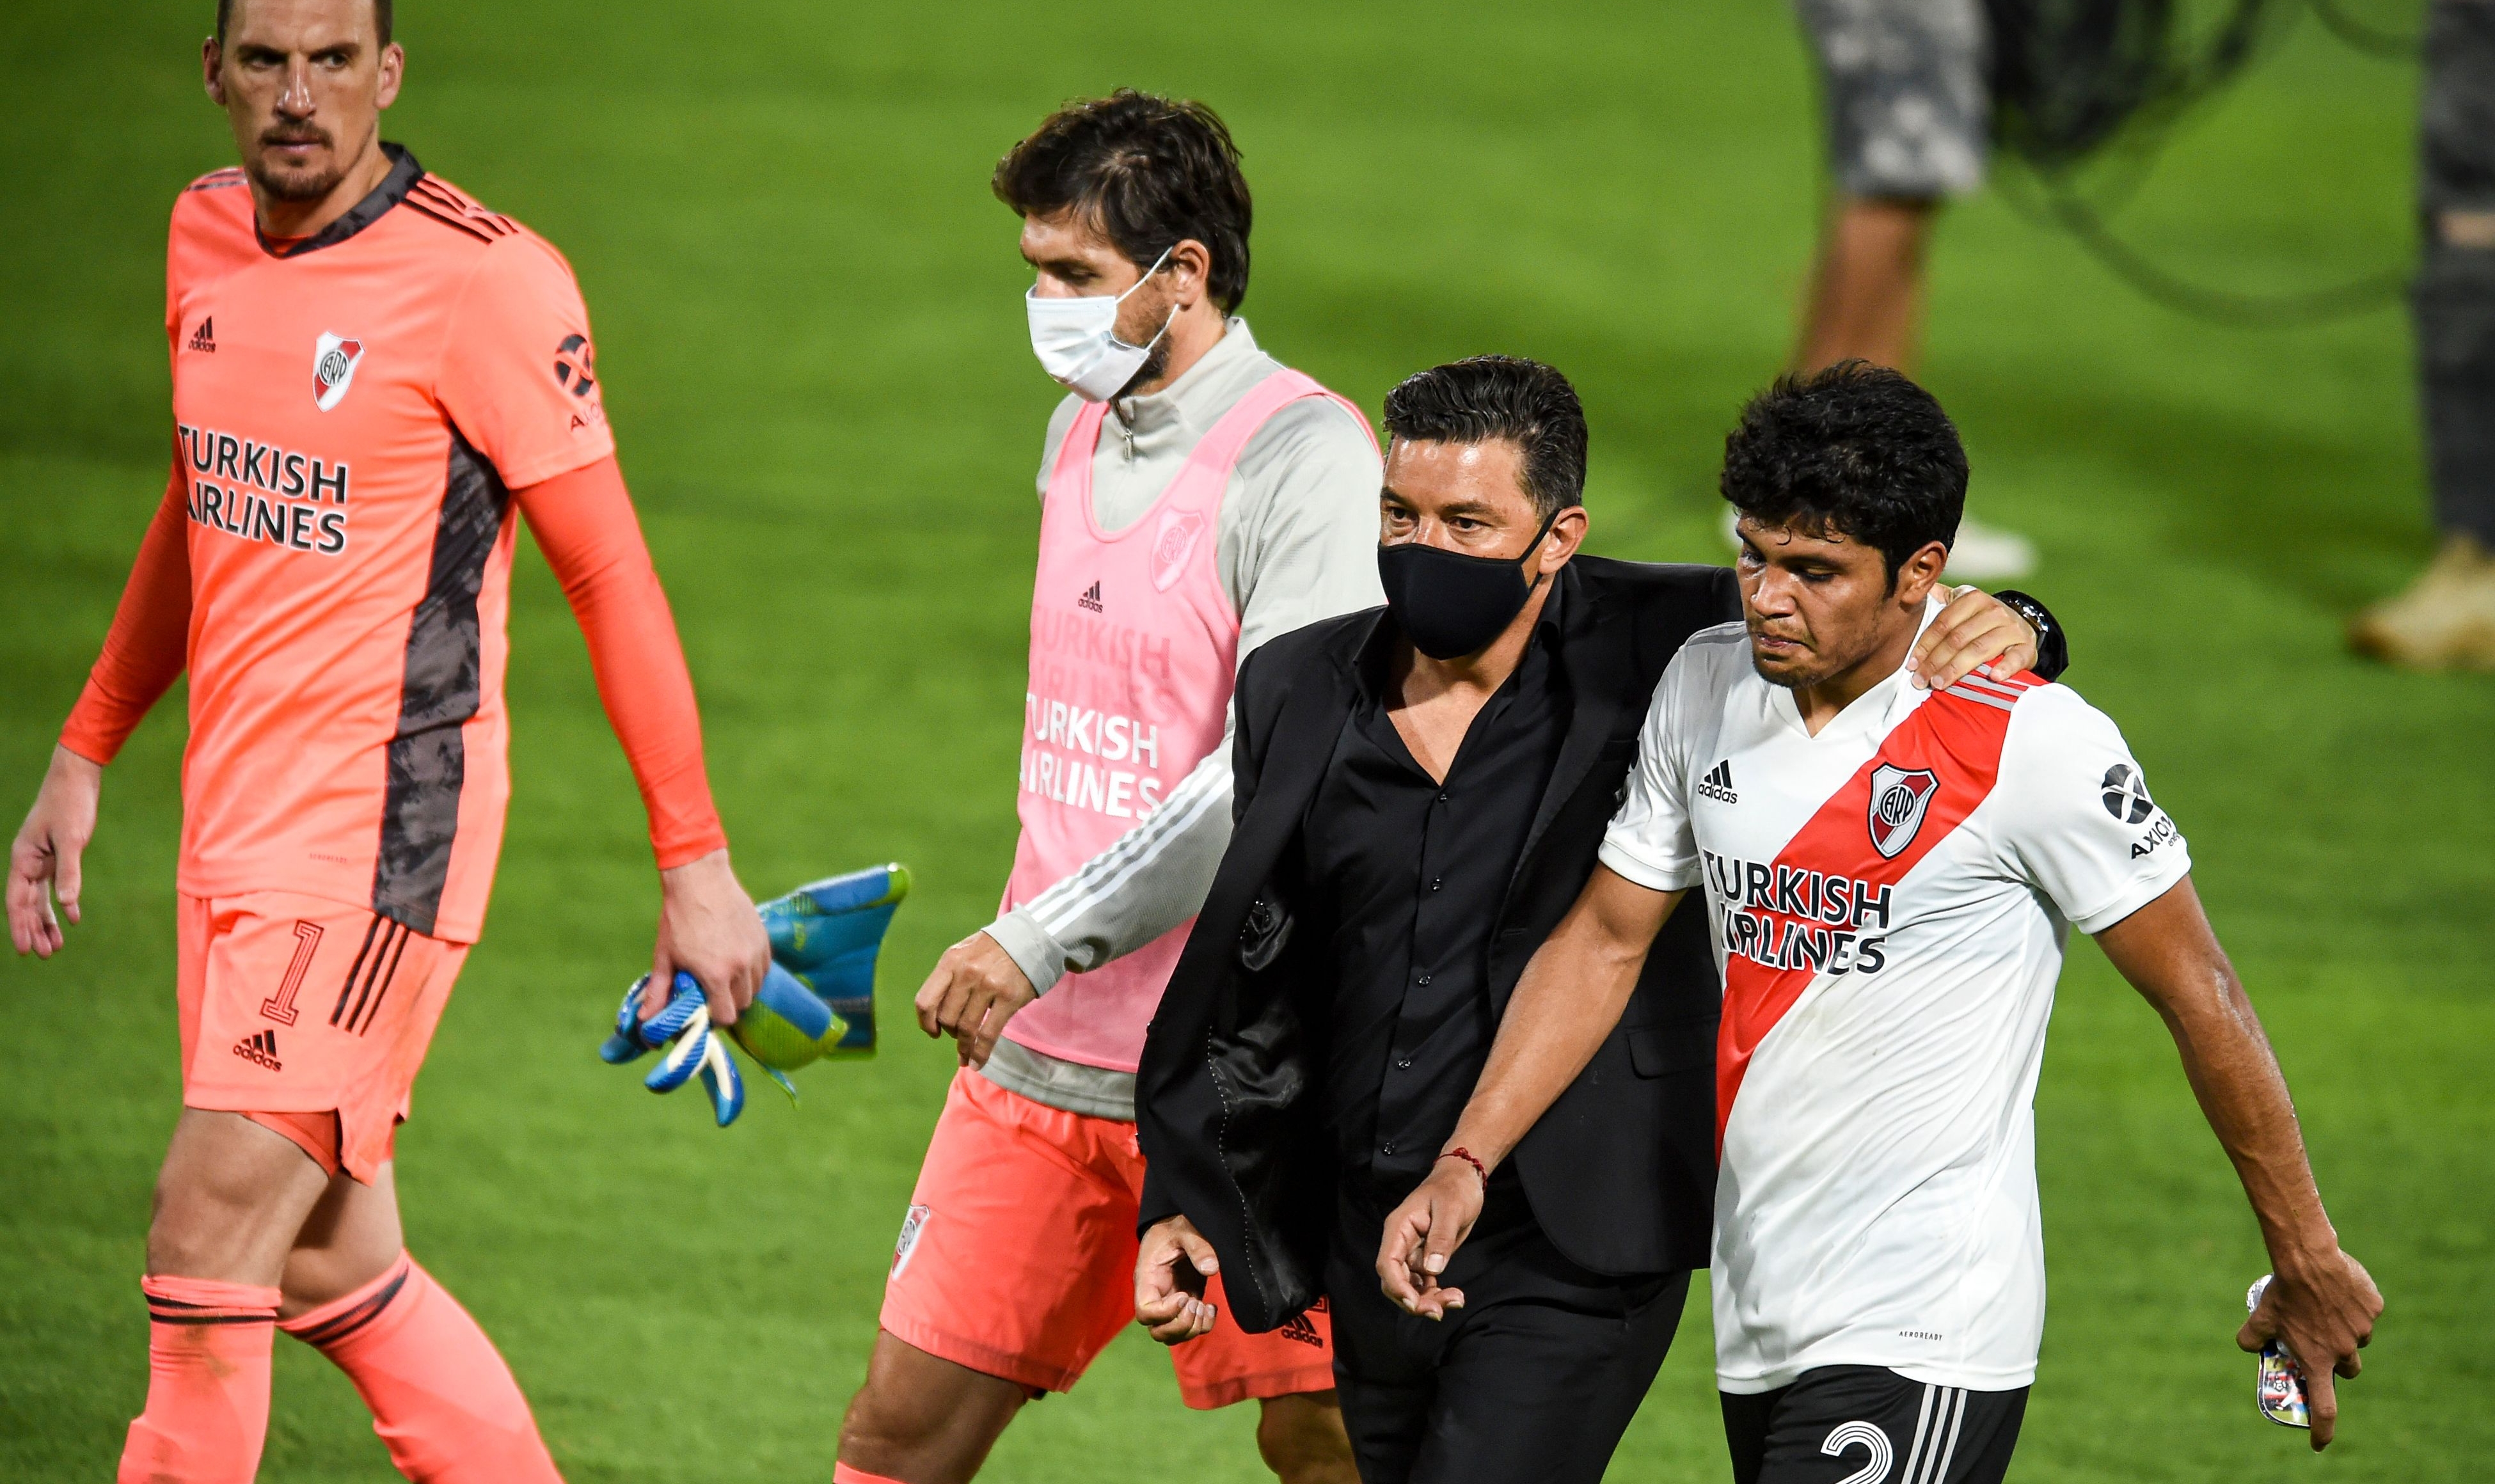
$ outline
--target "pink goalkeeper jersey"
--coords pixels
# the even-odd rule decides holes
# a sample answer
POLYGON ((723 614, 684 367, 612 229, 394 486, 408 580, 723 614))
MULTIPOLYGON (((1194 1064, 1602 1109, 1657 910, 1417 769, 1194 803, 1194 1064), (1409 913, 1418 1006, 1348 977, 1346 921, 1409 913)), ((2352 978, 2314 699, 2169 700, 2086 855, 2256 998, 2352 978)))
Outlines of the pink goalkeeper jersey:
MULTIPOLYGON (((1091 468, 1107 405, 1086 405, 1065 436, 1044 499, 1034 591, 1018 810, 1022 830, 1001 911, 1011 912, 1084 867, 1155 811, 1221 739, 1233 687, 1240 623, 1221 583, 1214 553, 1223 494, 1241 451, 1277 410, 1308 396, 1329 397, 1360 417, 1356 408, 1300 372, 1281 369, 1259 384, 1206 433, 1161 498, 1137 521, 1113 536, 1093 520, 1091 468)), ((1141 948, 1090 972, 1069 974, 1006 1025, 1005 1037, 1058 1060, 1128 1072, 1136 1070, 1147 1029, 1192 924, 1190 919, 1141 948)))

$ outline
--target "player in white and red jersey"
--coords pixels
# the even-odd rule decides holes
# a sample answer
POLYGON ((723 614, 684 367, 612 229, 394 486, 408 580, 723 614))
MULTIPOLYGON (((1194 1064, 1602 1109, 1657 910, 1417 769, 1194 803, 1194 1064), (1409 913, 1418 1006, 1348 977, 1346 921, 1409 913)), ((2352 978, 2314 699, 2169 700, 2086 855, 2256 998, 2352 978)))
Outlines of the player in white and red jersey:
MULTIPOLYGON (((1728 444, 1722 488, 1740 513, 1744 621, 1694 636, 1664 673, 1594 879, 1524 976, 1480 1086, 1451 1143, 1491 1163, 1505 1156, 1616 1020, 1651 939, 1688 889, 1703 885, 1724 986, 1717 1059, 1719 1177, 1712 1264, 1719 1391, 1740 1484, 1822 1484, 1842 1475, 1941 1484, 1999 1481, 2014 1448, 2044 1324, 2045 1271, 2033 1153, 2032 1099, 2068 929, 2086 931, 2169 1022, 2205 1113, 2238 1168, 2280 1278, 2238 1339, 2248 1349, 2276 1335, 2306 1361, 2317 1449, 2332 1435, 2331 1371, 2351 1376, 2382 1302, 2361 1266, 2340 1250, 2314 1185, 2280 1071, 2190 885, 2187 848, 2111 722, 2062 686, 1985 671, 1937 693, 1909 686, 1902 664, 1925 623, 1962 503, 1967 468, 1955 430, 1930 396, 1896 373, 1850 362, 1755 398, 1728 444)), ((1477 1176, 1451 1159, 1391 1219, 1378 1262, 1382 1282, 1417 1313, 1462 1300, 1432 1281, 1479 1208, 1477 1176)))
POLYGON ((80 852, 95 831, 103 769, 174 679, 189 673, 175 972, 184 1101, 158 1182, 143 1283, 151 1319, 148 1403, 127 1433, 123 1484, 246 1484, 260 1463, 277 1329, 317 1347, 353 1379, 400 1470, 428 1484, 541 1484, 557 1472, 513 1376, 475 1319, 405 1252, 392 1174, 394 1134, 463 960, 480 933, 508 801, 505 620, 517 523, 524 516, 582 625, 606 707, 644 794, 662 888, 654 983, 693 972, 729 1021, 767 962, 767 938, 732 873, 706 779, 695 703, 676 635, 613 454, 585 309, 568 264, 549 243, 442 181, 377 131, 403 75, 387 0, 226 0, 202 55, 206 90, 227 110, 243 164, 195 180, 173 205, 164 311, 173 394, 174 465, 110 630, 13 851, 7 903, 15 947, 49 958, 78 916, 80 852))

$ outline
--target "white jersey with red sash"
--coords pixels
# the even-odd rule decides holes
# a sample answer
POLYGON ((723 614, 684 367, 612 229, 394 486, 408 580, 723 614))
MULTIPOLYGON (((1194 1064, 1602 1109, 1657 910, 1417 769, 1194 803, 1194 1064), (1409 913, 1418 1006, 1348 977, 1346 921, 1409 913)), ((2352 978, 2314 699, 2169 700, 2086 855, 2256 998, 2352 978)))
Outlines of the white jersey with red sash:
MULTIPOLYGON (((1303 373, 1284 369, 1269 375, 1208 429, 1159 500, 1131 525, 1110 534, 1094 518, 1090 482, 1106 404, 1085 406, 1063 443, 1043 506, 1035 585, 1018 809, 1023 828, 1001 911, 1010 912, 1076 872, 1162 807, 1209 809, 1226 801, 1221 793, 1173 797, 1177 786, 1222 739, 1233 687, 1240 625, 1215 563, 1222 499, 1243 448, 1277 411, 1305 397, 1327 397, 1359 412, 1303 373)), ((1191 918, 1142 947, 1088 973, 1068 974, 1009 1022, 1005 1037, 1052 1058, 1124 1072, 1135 1071, 1148 1026, 1185 942, 1191 918)))
POLYGON ((1704 885, 1725 989, 1718 1051, 1719 1174, 1712 1277, 1720 1387, 1734 1393, 1767 1392, 1819 1366, 1880 1365, 1928 1384, 2001 1391, 2031 1383, 2044 1319, 2045 1273, 2034 1168, 2032 1102, 2068 927, 2097 933, 2162 895, 2189 872, 2184 839, 2151 798, 2116 727, 2065 687, 1974 676, 1936 696, 1893 675, 1810 736, 1789 692, 1758 677, 1741 625, 1693 636, 1661 681, 1641 740, 1640 759, 1601 854, 1613 871, 1658 891, 1704 885))

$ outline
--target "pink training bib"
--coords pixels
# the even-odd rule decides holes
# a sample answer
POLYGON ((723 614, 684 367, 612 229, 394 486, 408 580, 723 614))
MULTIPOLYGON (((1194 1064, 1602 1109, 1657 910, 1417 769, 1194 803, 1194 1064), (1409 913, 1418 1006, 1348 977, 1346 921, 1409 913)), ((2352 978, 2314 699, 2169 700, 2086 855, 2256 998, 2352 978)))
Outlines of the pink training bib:
MULTIPOLYGON (((1369 426, 1356 408, 1304 374, 1285 369, 1262 381, 1205 434, 1168 488, 1139 521, 1112 536, 1101 531, 1093 514, 1092 469, 1106 404, 1087 404, 1065 436, 1044 500, 1034 594, 1018 813, 1023 826, 1002 910, 1013 911, 1082 868, 1165 804, 1178 785, 1221 739, 1234 680, 1239 621, 1221 582, 1214 554, 1220 508, 1232 469, 1247 443, 1276 411, 1306 396, 1329 396, 1369 426)), ((1090 973, 1069 974, 1008 1023, 1005 1036, 1052 1058, 1123 1071, 1135 1070, 1149 1024, 1192 924, 1191 919, 1143 947, 1090 973)), ((1147 850, 1109 864, 1099 889, 1155 865, 1147 850)), ((1182 807, 1226 807, 1217 799, 1190 799, 1182 807)))

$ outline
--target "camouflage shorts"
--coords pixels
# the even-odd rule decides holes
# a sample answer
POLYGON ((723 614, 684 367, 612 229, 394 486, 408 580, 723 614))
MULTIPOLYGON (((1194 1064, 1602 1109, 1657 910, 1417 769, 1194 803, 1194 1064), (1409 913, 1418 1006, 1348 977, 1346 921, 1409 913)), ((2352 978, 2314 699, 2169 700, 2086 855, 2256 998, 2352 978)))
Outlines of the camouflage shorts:
POLYGON ((2421 205, 2428 211, 2495 209, 2495 4, 2484 0, 2434 0, 2429 9, 2424 49, 2426 69, 2421 95, 2420 154, 2421 205))
POLYGON ((1985 176, 1990 102, 1987 75, 1987 33, 1982 0, 1795 0, 1822 68, 1833 175, 1843 192, 1862 197, 1931 199, 1979 188, 1985 176))

